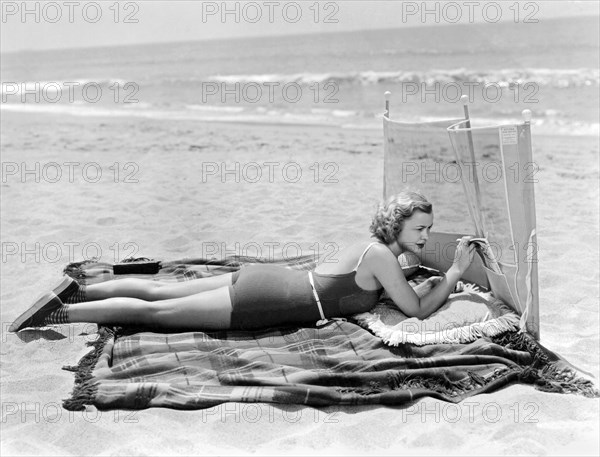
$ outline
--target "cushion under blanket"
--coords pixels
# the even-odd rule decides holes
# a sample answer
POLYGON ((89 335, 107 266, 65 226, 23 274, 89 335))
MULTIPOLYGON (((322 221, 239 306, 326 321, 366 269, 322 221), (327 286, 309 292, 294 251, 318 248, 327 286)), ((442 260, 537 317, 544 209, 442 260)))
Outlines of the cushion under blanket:
POLYGON ((446 343, 450 344, 470 342, 484 336, 495 336, 505 332, 519 329, 520 317, 501 301, 494 298, 491 293, 483 293, 471 284, 466 284, 462 291, 451 295, 443 306, 427 318, 422 320, 404 315, 390 300, 382 301, 369 312, 352 316, 360 325, 370 330, 378 336, 387 344, 394 346, 405 343, 420 345, 446 343))
MULTIPOLYGON (((82 358, 76 366, 64 368, 75 372, 75 387, 71 397, 63 403, 66 409, 81 409, 93 404, 100 409, 139 409, 157 406, 181 409, 207 408, 225 402, 253 402, 290 403, 314 406, 372 404, 401 405, 425 396, 456 402, 480 393, 489 392, 515 382, 529 383, 545 391, 577 393, 592 397, 599 395, 594 383, 562 358, 542 346, 526 333, 508 331, 496 336, 479 338, 469 343, 389 346, 366 329, 343 319, 337 319, 322 327, 279 327, 255 331, 181 332, 174 329, 168 332, 145 328, 100 327, 91 352, 82 358)), ((176 281, 217 274, 238 269, 241 263, 216 262, 204 258, 163 263, 163 270, 149 278, 176 281)), ((70 265, 64 270, 83 283, 95 283, 114 278, 111 264, 86 262, 70 265)), ((311 268, 311 262, 302 260, 288 265, 294 268, 311 268)))

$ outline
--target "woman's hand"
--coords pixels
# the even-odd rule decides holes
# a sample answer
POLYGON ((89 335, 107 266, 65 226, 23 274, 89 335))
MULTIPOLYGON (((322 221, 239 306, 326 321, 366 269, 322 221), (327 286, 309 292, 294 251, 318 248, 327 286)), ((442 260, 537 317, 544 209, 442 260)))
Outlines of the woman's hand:
POLYGON ((469 244, 469 240, 474 237, 470 236, 463 236, 459 241, 456 248, 453 264, 454 267, 457 268, 461 276, 462 276, 469 267, 473 260, 475 252, 475 244, 469 244))

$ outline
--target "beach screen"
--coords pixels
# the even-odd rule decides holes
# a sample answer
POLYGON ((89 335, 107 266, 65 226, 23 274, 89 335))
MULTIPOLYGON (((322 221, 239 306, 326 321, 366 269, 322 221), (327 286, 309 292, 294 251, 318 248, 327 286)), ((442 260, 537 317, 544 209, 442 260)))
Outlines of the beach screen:
POLYGON ((407 189, 422 192, 434 205, 434 227, 422 256, 422 264, 445 272, 452 264, 457 237, 470 235, 487 239, 495 261, 496 270, 477 256, 464 278, 491 289, 495 295, 522 315, 522 325, 538 338, 539 332, 537 281, 537 244, 535 230, 535 208, 533 188, 537 168, 532 159, 529 127, 525 125, 508 125, 480 128, 467 128, 464 119, 419 123, 400 123, 384 117, 384 198, 407 189))

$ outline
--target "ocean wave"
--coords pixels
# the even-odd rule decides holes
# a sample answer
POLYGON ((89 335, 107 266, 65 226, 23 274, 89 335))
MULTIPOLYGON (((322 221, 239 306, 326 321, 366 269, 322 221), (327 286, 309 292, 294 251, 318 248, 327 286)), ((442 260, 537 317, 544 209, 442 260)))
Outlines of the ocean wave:
POLYGON ((321 73, 301 73, 287 74, 279 73, 267 74, 211 75, 205 81, 219 82, 229 84, 242 83, 278 83, 282 84, 293 83, 304 85, 331 82, 342 84, 358 84, 365 85, 414 83, 432 86, 436 84, 463 83, 497 84, 501 87, 508 87, 512 84, 520 84, 533 83, 539 86, 560 88, 589 86, 596 87, 600 85, 600 70, 593 68, 567 69, 534 68, 516 69, 482 70, 468 70, 464 68, 456 69, 437 69, 426 71, 368 71, 337 73, 333 72, 321 73))
MULTIPOLYGON (((314 109, 306 111, 291 112, 287 110, 269 109, 262 107, 250 109, 194 105, 186 105, 186 109, 143 109, 105 108, 96 106, 12 103, 0 104, 0 111, 11 111, 15 112, 70 115, 84 117, 128 117, 170 120, 189 120, 201 122, 250 123, 259 124, 282 124, 338 127, 348 129, 381 129, 381 115, 358 111, 327 109, 314 109)), ((571 136, 598 136, 600 132, 600 124, 567 120, 554 116, 536 116, 531 121, 533 133, 540 134, 571 136)), ((472 119, 472 126, 477 127, 521 123, 522 119, 514 117, 478 117, 472 119)), ((431 122, 445 118, 422 115, 404 118, 395 118, 395 120, 407 122, 431 122)))
POLYGON ((363 114, 359 112, 354 110, 348 110, 334 109, 332 110, 328 109, 317 108, 309 110, 312 114, 321 115, 328 115, 336 117, 349 117, 358 116, 363 114))
POLYGON ((266 124, 319 125, 328 125, 334 127, 338 125, 334 116, 318 115, 307 113, 295 113, 287 111, 256 109, 252 111, 236 112, 232 113, 228 111, 187 109, 183 110, 133 110, 113 108, 104 108, 95 106, 43 104, 11 103, 0 104, 0 111, 8 111, 35 114, 53 114, 70 115, 78 117, 127 117, 170 120, 187 120, 211 122, 249 123, 266 124))
POLYGON ((223 106, 201 105, 185 105, 185 108, 191 110, 208 112, 235 113, 239 113, 244 111, 244 107, 231 107, 223 106))
MULTIPOLYGON (((592 136, 596 137, 600 135, 600 123, 593 123, 534 117, 531 121, 531 127, 533 135, 582 136, 592 136)), ((517 124, 521 124, 524 120, 514 117, 505 117, 501 118, 493 117, 478 117, 475 119, 471 118, 471 125, 475 128, 517 124)), ((341 128, 355 130, 366 130, 381 129, 381 119, 378 122, 368 121, 356 123, 345 123, 340 126, 341 128)), ((394 120, 401 122, 414 123, 443 121, 449 119, 445 117, 427 116, 416 116, 409 118, 395 118, 394 120)))

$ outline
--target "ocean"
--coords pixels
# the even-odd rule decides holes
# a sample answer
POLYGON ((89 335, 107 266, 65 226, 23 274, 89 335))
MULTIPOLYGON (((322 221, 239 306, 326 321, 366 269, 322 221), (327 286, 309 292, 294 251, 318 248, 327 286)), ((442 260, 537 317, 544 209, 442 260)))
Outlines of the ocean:
POLYGON ((391 118, 404 121, 419 121, 460 117, 463 113, 460 95, 467 95, 474 126, 518 121, 524 108, 533 111, 533 132, 566 135, 598 135, 600 65, 598 17, 581 17, 547 20, 536 23, 510 23, 453 25, 263 38, 239 39, 45 51, 25 51, 2 54, 2 111, 41 112, 79 116, 139 117, 144 118, 273 124, 324 125, 355 129, 381 129, 381 116, 384 110, 384 92, 391 91, 391 118))

